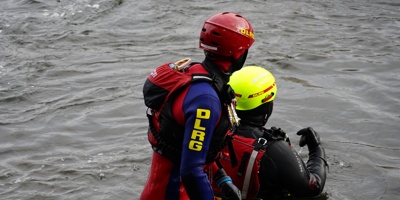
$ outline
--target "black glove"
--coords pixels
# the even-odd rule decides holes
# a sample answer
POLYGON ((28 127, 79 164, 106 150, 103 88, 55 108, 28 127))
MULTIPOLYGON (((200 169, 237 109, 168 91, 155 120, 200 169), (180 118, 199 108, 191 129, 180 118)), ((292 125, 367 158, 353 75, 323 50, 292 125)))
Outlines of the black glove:
POLYGON ((297 134, 297 135, 301 136, 299 143, 300 147, 302 147, 306 145, 307 144, 309 150, 312 149, 313 149, 318 146, 319 146, 320 142, 320 139, 319 134, 310 127, 306 128, 304 128, 298 131, 297 134))
POLYGON ((280 128, 278 128, 274 126, 273 126, 269 129, 265 129, 262 137, 268 140, 283 140, 287 142, 290 146, 291 144, 290 140, 285 131, 284 131, 280 128))
POLYGON ((213 179, 217 184, 220 189, 221 189, 222 193, 222 198, 228 200, 241 200, 241 193, 239 189, 233 184, 231 179, 221 167, 215 174, 213 179))

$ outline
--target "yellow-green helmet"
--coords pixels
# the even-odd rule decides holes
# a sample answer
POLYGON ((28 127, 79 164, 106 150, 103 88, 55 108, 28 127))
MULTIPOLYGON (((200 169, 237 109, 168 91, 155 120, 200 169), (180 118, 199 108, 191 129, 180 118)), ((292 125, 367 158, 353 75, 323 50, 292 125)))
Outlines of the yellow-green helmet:
POLYGON ((247 66, 233 73, 228 84, 231 86, 235 93, 235 98, 237 103, 236 108, 238 110, 250 110, 255 108, 265 103, 273 101, 275 97, 277 92, 277 88, 274 76, 267 70, 261 67, 257 66, 247 66))

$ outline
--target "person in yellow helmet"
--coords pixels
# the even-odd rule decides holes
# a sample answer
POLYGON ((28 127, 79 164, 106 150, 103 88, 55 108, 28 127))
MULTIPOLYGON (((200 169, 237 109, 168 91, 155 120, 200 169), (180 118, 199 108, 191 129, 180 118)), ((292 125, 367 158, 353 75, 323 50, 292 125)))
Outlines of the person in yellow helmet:
MULTIPOLYGON (((306 163, 300 158, 297 152, 293 149, 289 139, 284 131, 279 128, 273 127, 269 129, 264 127, 272 113, 273 107, 273 102, 277 94, 277 86, 274 76, 267 70, 258 66, 247 66, 232 74, 230 78, 229 84, 235 92, 236 106, 236 111, 240 120, 240 125, 235 131, 231 145, 223 149, 217 164, 223 167, 228 176, 230 176, 233 182, 241 191, 242 199, 279 199, 286 198, 290 196, 297 197, 314 197, 320 195, 325 185, 327 164, 325 160, 325 153, 323 148, 320 143, 319 134, 310 127, 299 130, 296 135, 301 136, 299 144, 302 147, 307 145, 309 152, 309 158, 306 163)), ((216 195, 218 193, 218 188, 214 187, 216 195)), ((212 171, 211 166, 208 170, 212 171)))

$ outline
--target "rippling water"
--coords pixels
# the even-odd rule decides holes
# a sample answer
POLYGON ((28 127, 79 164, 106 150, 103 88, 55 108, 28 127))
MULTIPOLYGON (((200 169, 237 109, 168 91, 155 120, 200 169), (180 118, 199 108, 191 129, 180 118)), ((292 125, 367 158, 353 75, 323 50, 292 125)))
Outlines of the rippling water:
MULTIPOLYGON (((249 19, 255 30, 256 41, 251 49, 246 63, 264 66, 275 74, 279 90, 275 103, 275 111, 267 126, 278 126, 288 132, 293 143, 299 142, 295 132, 304 126, 311 126, 320 132, 330 166, 327 183, 321 199, 396 199, 400 194, 400 53, 400 3, 396 0, 332 0, 270 1, 254 0, 243 2, 215 1, 73 0, 2 0, 0 11, 0 199, 138 199, 148 174, 151 152, 146 135, 147 124, 141 90, 144 79, 153 68, 162 63, 188 57, 200 62, 204 55, 197 47, 197 39, 203 21, 217 12, 234 11, 249 19)), ((307 151, 295 146, 306 160, 307 151)))

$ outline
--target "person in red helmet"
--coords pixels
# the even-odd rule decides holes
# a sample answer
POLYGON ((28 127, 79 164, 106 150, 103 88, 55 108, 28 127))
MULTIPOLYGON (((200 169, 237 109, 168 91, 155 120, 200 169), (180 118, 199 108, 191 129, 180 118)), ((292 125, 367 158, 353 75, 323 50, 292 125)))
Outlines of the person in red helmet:
MULTIPOLYGON (((210 200, 214 199, 213 191, 207 175, 203 170, 203 165, 213 163, 218 153, 223 147, 226 134, 232 126, 232 117, 229 113, 229 107, 234 98, 234 94, 228 83, 230 75, 241 68, 244 64, 249 50, 254 41, 254 33, 251 24, 243 16, 230 12, 224 12, 214 15, 205 21, 200 33, 199 47, 204 50, 205 58, 202 63, 191 63, 184 67, 172 65, 180 68, 187 73, 194 75, 208 76, 211 81, 198 81, 192 82, 187 86, 170 96, 160 109, 150 109, 148 139, 154 151, 149 176, 140 197, 141 200, 152 200, 156 199, 175 200, 189 199, 194 200, 210 200)), ((240 192, 232 183, 230 178, 222 172, 216 175, 216 181, 223 192, 226 199, 240 199, 240 192)), ((151 88, 151 82, 146 82, 143 88, 151 88)), ((151 76, 157 76, 156 72, 151 76)))

